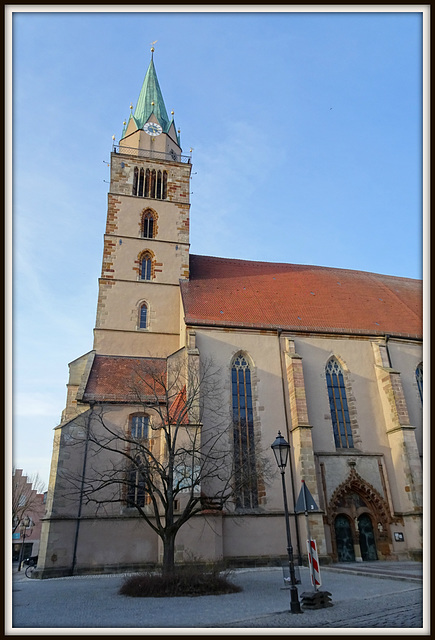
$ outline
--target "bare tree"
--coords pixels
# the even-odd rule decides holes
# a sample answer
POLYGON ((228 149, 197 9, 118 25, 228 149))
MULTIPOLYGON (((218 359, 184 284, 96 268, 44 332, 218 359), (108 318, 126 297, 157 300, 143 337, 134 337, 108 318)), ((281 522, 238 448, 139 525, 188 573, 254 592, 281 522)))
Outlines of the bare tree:
POLYGON ((199 357, 190 362, 184 349, 167 359, 147 359, 141 367, 135 368, 126 384, 126 398, 139 409, 130 417, 127 426, 117 424, 112 408, 106 404, 96 403, 76 420, 81 420, 83 426, 81 439, 68 435, 69 444, 75 446, 80 441, 85 459, 82 477, 72 472, 63 474, 84 503, 93 503, 97 510, 119 503, 138 512, 148 526, 161 538, 163 546, 163 574, 174 571, 175 541, 178 531, 194 515, 204 511, 222 510, 225 505, 235 505, 241 492, 256 491, 259 484, 264 484, 267 473, 267 458, 262 456, 258 441, 254 466, 252 462, 253 451, 238 455, 236 460, 233 454, 234 434, 231 415, 224 398, 219 372, 211 361, 199 361, 199 357))
POLYGON ((45 492, 45 484, 40 478, 38 472, 28 477, 19 470, 12 468, 12 531, 15 532, 19 526, 25 514, 37 512, 41 503, 39 495, 45 492))

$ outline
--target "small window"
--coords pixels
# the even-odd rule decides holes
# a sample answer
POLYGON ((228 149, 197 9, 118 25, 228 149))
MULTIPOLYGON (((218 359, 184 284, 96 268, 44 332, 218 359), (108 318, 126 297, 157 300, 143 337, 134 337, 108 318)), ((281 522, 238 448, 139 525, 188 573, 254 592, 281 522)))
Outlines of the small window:
POLYGON ((154 218, 152 213, 151 212, 147 212, 146 214, 145 212, 143 219, 142 232, 142 236, 145 238, 153 238, 154 236, 154 218))
POLYGON ((327 386, 335 443, 336 448, 353 448, 353 438, 351 429, 349 413, 343 374, 341 367, 336 359, 332 358, 327 364, 326 369, 327 386))
POLYGON ((423 365, 421 362, 417 367, 415 373, 416 377, 417 385, 419 391, 421 402, 423 402, 423 365))
POLYGON ((139 328, 142 329, 146 329, 148 325, 148 307, 146 303, 143 303, 140 308, 139 321, 139 328))
POLYGON ((141 263, 140 278, 143 280, 151 280, 151 270, 152 262, 151 258, 149 254, 147 254, 142 258, 141 263))

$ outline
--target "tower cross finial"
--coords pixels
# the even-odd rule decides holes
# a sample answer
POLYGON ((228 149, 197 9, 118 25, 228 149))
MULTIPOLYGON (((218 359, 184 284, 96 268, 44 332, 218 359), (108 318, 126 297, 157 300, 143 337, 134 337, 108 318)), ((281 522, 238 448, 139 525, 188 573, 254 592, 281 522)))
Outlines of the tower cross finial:
POLYGON ((154 49, 154 47, 153 44, 154 46, 157 42, 157 39, 155 42, 154 40, 151 44, 151 52, 153 58, 154 49))

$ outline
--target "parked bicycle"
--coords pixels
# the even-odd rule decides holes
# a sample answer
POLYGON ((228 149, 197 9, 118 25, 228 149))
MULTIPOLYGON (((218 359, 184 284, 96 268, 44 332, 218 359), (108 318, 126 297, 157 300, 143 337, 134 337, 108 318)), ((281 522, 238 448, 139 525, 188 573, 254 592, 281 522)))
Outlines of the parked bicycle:
POLYGON ((23 564, 27 565, 25 572, 26 577, 31 578, 32 574, 36 567, 38 560, 38 556, 33 556, 24 560, 23 564))

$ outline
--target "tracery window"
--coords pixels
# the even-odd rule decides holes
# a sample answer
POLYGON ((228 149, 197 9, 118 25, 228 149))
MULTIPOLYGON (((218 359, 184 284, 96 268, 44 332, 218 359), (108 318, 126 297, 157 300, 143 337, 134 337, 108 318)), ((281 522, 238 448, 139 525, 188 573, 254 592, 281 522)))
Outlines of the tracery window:
POLYGON ((133 179, 132 194, 135 196, 167 200, 167 170, 146 169, 146 171, 142 168, 135 167, 133 173, 133 179))
POLYGON ((417 385, 419 391, 421 402, 423 402, 423 365, 421 362, 417 367, 415 373, 416 377, 417 385))
MULTIPOLYGON (((145 461, 144 453, 140 451, 140 443, 137 444, 138 452, 131 462, 129 470, 127 472, 127 481, 126 502, 128 507, 143 507, 146 502, 146 481, 147 465, 145 461)), ((134 441, 142 441, 148 439, 149 420, 149 416, 143 415, 131 415, 129 427, 131 440, 129 446, 134 450, 136 445, 134 441)))
POLYGON ((326 375, 329 400, 335 444, 336 448, 352 448, 354 447, 345 386, 343 372, 336 358, 331 358, 326 366, 326 375))
POLYGON ((236 507, 244 509, 258 507, 258 492, 256 468, 252 396, 251 379, 251 371, 247 359, 240 354, 234 359, 231 372, 232 380, 233 441, 234 445, 236 495, 236 507))
POLYGON ((148 307, 147 303, 143 303, 140 307, 139 314, 139 328, 142 329, 146 329, 148 326, 148 307))

